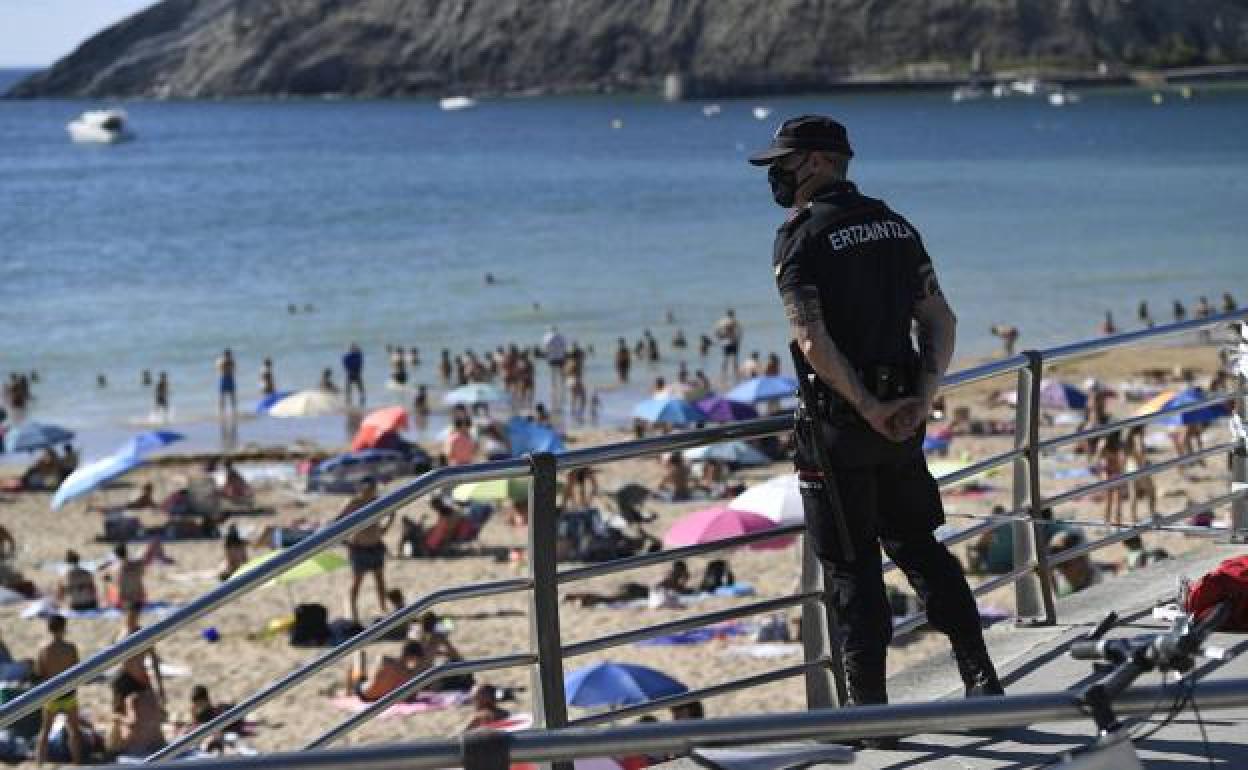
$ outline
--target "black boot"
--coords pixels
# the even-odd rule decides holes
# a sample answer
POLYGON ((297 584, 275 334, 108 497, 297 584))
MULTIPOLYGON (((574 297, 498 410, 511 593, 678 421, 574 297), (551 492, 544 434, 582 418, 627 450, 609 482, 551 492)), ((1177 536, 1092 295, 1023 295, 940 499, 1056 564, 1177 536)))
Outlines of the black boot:
MULTIPOLYGON (((868 672, 847 668, 847 673, 848 706, 884 705, 888 703, 884 672, 882 667, 868 672)), ((856 739, 847 744, 856 749, 898 749, 899 738, 888 736, 856 739)))
POLYGON ((1001 696, 1005 694, 987 650, 982 645, 975 648, 954 648, 954 655, 965 689, 966 697, 1001 696))

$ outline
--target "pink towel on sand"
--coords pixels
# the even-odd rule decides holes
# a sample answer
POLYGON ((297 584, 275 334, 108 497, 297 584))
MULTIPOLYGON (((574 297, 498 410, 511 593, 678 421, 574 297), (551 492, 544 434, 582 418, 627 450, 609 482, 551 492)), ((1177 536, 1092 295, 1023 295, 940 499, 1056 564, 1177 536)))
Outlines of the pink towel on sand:
MULTIPOLYGON (((408 716, 414 714, 457 707, 468 702, 470 694, 466 692, 452 691, 453 692, 420 693, 410 701, 393 704, 380 714, 382 719, 408 716)), ((331 699, 331 704, 338 709, 351 712, 358 712, 372 705, 356 696, 338 696, 331 699)))

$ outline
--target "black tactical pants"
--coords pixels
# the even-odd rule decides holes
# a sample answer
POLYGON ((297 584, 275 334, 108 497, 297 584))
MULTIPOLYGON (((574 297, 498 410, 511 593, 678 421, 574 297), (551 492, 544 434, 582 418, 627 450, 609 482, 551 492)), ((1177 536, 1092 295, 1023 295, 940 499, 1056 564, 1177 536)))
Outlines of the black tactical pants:
POLYGON ((935 540, 932 531, 945 520, 938 487, 927 468, 919 437, 901 444, 890 442, 863 424, 799 424, 797 462, 807 525, 814 549, 827 570, 827 593, 843 626, 844 658, 853 700, 858 703, 886 702, 885 669, 887 647, 892 637, 892 615, 883 580, 880 546, 905 574, 926 610, 930 624, 948 636, 955 651, 981 651, 984 645, 977 607, 959 563, 944 545, 935 540), (824 446, 835 489, 830 501, 823 491, 826 480, 815 464, 810 442, 817 436, 824 446), (846 551, 830 506, 839 504, 849 535, 853 558, 846 551))

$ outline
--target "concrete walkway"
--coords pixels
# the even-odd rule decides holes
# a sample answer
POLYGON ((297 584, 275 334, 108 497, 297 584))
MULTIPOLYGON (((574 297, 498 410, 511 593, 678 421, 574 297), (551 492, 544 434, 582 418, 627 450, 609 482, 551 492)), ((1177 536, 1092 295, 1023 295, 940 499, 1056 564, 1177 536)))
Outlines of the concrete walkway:
MULTIPOLYGON (((1058 602, 1058 626, 1041 628, 997 627, 986 635, 1010 695, 1070 689, 1090 681, 1091 663, 1072 660, 1067 653, 1069 642, 1091 629, 1109 610, 1116 610, 1122 619, 1109 638, 1124 637, 1167 629, 1170 624, 1153 618, 1152 607, 1174 598, 1179 576, 1198 577, 1228 557, 1246 552, 1244 546, 1212 545, 1206 549, 1114 578, 1058 602)), ((954 733, 910 736, 895 750, 858 751, 852 768, 1022 768, 1049 764, 1063 751, 1087 744, 1096 734, 1091 719, 1084 722, 1043 723, 986 736, 954 733)), ((1207 748, 1216 767, 1248 768, 1248 707, 1233 710, 1201 711, 1209 745, 1202 740, 1201 728, 1190 708, 1156 734, 1136 745, 1145 767, 1170 769, 1208 767, 1207 748)), ((943 658, 914 667, 889 680, 894 702, 925 701, 961 696, 961 686, 951 659, 943 658)), ((1209 665, 1208 681, 1248 677, 1248 634, 1217 634, 1212 642, 1243 657, 1209 665)), ((689 758, 664 765, 673 770, 689 770, 698 766, 689 758)), ((1139 685, 1159 684, 1158 673, 1142 675, 1139 685)), ((1157 725, 1166 708, 1164 703, 1151 724, 1157 725)))

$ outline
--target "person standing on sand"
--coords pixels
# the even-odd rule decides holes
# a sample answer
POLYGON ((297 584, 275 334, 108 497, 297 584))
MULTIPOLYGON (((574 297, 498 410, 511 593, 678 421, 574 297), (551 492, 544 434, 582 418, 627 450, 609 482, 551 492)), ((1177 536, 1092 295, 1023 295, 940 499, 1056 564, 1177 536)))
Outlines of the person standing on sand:
POLYGON ((358 344, 353 342, 342 359, 346 382, 345 389, 345 398, 348 406, 351 406, 351 396, 353 388, 358 391, 360 407, 364 405, 366 397, 362 376, 363 360, 362 352, 358 344))
MULTIPOLYGON (((43 705, 42 720, 37 739, 36 763, 41 766, 47 759, 49 732, 57 714, 65 714, 72 764, 83 764, 82 735, 76 690, 71 690, 43 705)), ((77 665, 79 658, 76 646, 64 639, 67 626, 66 619, 58 614, 48 618, 47 627, 53 639, 38 651, 33 673, 41 681, 45 681, 77 665)))
POLYGON ((1100 328, 1101 335, 1112 336, 1118 332, 1111 311, 1106 311, 1105 316, 1100 328))
MULTIPOLYGON (((887 703, 886 660, 892 633, 892 616, 882 575, 881 545, 904 573, 927 608, 930 623, 948 637, 968 697, 1004 694, 983 638, 978 608, 958 561, 932 534, 945 520, 940 495, 921 448, 925 424, 953 354, 957 324, 917 230, 883 201, 863 196, 847 175, 852 152, 845 127, 831 118, 807 114, 784 122, 769 147, 749 158, 752 164, 767 167, 772 198, 789 213, 774 237, 773 270, 789 323, 796 374, 802 381, 802 398, 795 425, 796 459, 807 530, 828 575, 827 596, 846 629, 842 641, 850 703, 857 705, 887 703), (917 352, 911 332, 917 326, 917 352)), ((871 739, 863 745, 878 747, 895 743, 895 739, 871 739)))
POLYGON ((1140 323, 1146 328, 1153 328, 1155 324, 1150 314, 1147 302, 1146 300, 1140 300, 1137 310, 1137 317, 1140 323))
POLYGON ((162 422, 168 422, 170 417, 169 396, 170 392, 167 372, 161 371, 158 376, 153 392, 154 402, 154 415, 162 422))
POLYGON ((1181 301, 1177 299, 1173 301, 1173 312, 1174 322, 1178 323, 1186 320, 1187 313, 1185 307, 1181 301))
POLYGON ((1230 292, 1225 292, 1222 296, 1222 313, 1231 313, 1238 309, 1236 301, 1230 292))
POLYGON ((222 420, 226 420, 227 404, 231 421, 237 421, 236 385, 235 376, 235 361, 230 349, 226 348, 216 363, 216 367, 219 377, 219 416, 222 420))
MULTIPOLYGON (((373 574, 380 610, 384 614, 386 606, 386 591, 384 569, 386 550, 383 538, 394 521, 394 513, 392 512, 371 523, 351 536, 346 543, 352 571, 352 581, 349 592, 349 611, 351 621, 357 626, 361 625, 358 607, 358 597, 365 574, 373 574)), ((366 478, 360 484, 359 489, 334 520, 342 519, 377 499, 377 487, 374 479, 366 478)))
POLYGON ((721 341, 723 357, 721 364, 721 382, 735 382, 739 371, 739 352, 743 331, 740 323, 736 318, 734 309, 729 308, 723 317, 718 320, 715 326, 715 337, 721 341))

